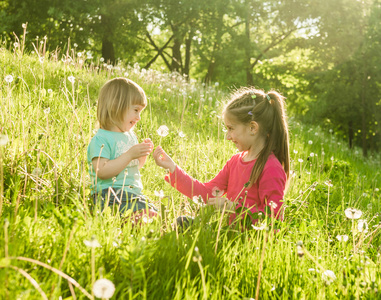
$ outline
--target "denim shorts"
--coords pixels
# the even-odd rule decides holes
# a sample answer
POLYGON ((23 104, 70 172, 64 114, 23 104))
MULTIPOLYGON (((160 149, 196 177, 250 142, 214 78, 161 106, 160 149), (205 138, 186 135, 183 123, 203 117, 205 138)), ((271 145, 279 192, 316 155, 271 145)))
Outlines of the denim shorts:
POLYGON ((135 212, 142 209, 147 209, 152 210, 156 212, 158 211, 153 205, 149 203, 145 196, 141 195, 137 195, 129 192, 123 191, 122 189, 106 188, 108 189, 103 189, 101 194, 97 193, 93 194, 93 201, 95 206, 99 202, 102 212, 106 202, 112 210, 119 210, 119 213, 122 214, 128 210, 135 212))

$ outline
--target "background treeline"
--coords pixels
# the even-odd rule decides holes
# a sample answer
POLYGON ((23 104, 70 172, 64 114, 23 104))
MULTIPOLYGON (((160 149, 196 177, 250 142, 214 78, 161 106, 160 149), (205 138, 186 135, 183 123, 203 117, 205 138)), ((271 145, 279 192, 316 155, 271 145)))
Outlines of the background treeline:
MULTIPOLYGON (((64 59, 82 58, 83 64, 106 64, 110 67, 120 64, 138 64, 142 68, 151 68, 183 74, 189 79, 196 79, 208 84, 219 84, 227 88, 250 85, 266 89, 277 89, 287 96, 289 112, 307 122, 316 123, 346 139, 350 147, 361 145, 364 156, 381 149, 381 0, 290 0, 284 1, 266 0, 188 0, 184 1, 162 0, 0 0, 0 29, 2 40, 10 49, 23 47, 31 52, 45 46, 44 55, 58 54, 64 59), (25 34, 25 44, 19 43, 25 34)), ((13 70, 4 70, 8 75, 13 70)))

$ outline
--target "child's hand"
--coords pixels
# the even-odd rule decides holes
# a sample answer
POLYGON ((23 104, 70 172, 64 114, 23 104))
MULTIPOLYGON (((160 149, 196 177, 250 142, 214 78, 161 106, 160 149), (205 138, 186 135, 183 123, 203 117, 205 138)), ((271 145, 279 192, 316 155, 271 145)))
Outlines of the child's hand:
POLYGON ((145 138, 143 142, 146 143, 150 144, 152 147, 151 151, 150 151, 151 153, 154 147, 154 145, 151 139, 150 138, 146 138, 146 140, 145 138))
POLYGON ((153 156, 157 165, 165 169, 169 169, 169 170, 172 174, 176 168, 176 165, 171 158, 161 147, 162 146, 158 146, 155 150, 153 154, 153 156))
POLYGON ((144 143, 137 144, 131 147, 127 152, 130 156, 132 161, 134 159, 138 159, 141 157, 147 156, 152 152, 153 148, 153 144, 152 142, 150 143, 142 142, 144 143))

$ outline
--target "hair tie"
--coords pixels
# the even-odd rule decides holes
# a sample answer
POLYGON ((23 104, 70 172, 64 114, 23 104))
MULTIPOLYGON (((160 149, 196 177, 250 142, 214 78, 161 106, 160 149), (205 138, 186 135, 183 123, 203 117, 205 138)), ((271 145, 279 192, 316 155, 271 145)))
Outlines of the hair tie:
POLYGON ((267 94, 265 95, 268 101, 270 102, 271 100, 270 96, 267 94))

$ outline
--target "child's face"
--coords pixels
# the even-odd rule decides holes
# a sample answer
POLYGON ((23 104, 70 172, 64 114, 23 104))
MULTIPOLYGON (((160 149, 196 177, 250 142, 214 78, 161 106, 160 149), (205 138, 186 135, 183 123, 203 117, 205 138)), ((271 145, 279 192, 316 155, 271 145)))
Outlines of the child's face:
POLYGON ((224 117, 224 122, 227 130, 226 139, 231 141, 235 144, 239 151, 248 151, 252 147, 254 142, 252 133, 250 125, 247 125, 237 122, 232 118, 229 118, 226 114, 224 117))
POLYGON ((132 105, 127 111, 125 115, 123 123, 121 124, 122 126, 120 129, 124 132, 131 130, 141 118, 140 115, 144 108, 144 106, 140 105, 132 105))

